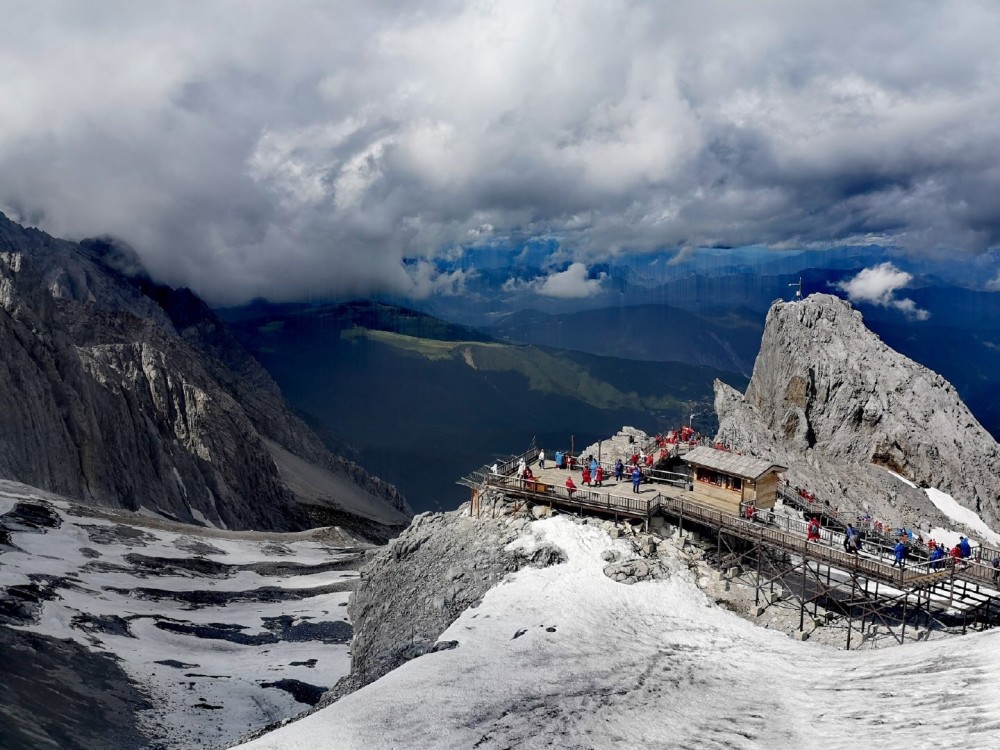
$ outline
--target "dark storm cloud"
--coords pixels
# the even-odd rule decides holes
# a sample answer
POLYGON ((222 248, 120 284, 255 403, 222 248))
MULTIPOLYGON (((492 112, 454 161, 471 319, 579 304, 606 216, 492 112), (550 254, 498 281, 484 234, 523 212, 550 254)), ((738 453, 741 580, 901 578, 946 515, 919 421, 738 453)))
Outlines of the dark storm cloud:
POLYGON ((466 245, 536 237, 558 237, 574 272, 561 265, 550 287, 566 295, 589 289, 588 265, 619 250, 769 244, 778 247, 879 241, 913 253, 975 254, 1000 245, 1000 55, 995 44, 1000 8, 992 3, 621 3, 512 1, 491 3, 286 2, 278 3, 3 2, 5 39, 0 55, 0 205, 56 234, 77 237, 111 234, 135 246, 157 278, 192 287, 218 302, 388 290, 418 294, 462 291, 462 272, 440 274, 432 260, 466 245))

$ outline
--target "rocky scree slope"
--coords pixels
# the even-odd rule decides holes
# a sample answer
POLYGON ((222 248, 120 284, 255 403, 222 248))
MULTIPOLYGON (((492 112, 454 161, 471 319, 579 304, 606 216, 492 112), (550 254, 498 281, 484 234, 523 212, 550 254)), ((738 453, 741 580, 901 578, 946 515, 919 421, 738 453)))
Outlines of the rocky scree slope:
POLYGON ((310 429, 287 409, 273 380, 240 346, 202 301, 187 290, 175 290, 151 282, 131 250, 109 241, 65 242, 16 224, 0 216, 0 388, 6 407, 0 426, 0 476, 101 506, 148 511, 176 520, 237 529, 289 529, 338 524, 381 541, 406 523, 411 512, 395 488, 367 475, 359 466, 329 453, 310 429))
POLYGON ((745 396, 716 380, 716 407, 720 422, 718 439, 739 451, 782 463, 790 468, 786 476, 793 484, 806 487, 835 506, 870 510, 889 522, 938 521, 941 517, 923 491, 909 487, 886 472, 887 468, 922 486, 941 489, 994 525, 1000 523, 1000 451, 994 438, 982 427, 943 377, 889 348, 864 325, 861 314, 840 298, 818 293, 795 303, 775 302, 768 313, 761 348, 745 396))

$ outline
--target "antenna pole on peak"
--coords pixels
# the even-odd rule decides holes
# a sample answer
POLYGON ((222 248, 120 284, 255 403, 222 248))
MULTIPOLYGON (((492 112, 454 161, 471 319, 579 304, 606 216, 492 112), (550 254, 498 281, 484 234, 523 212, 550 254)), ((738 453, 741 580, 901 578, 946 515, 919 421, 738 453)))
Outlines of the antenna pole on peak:
POLYGON ((802 279, 800 276, 797 283, 789 283, 788 286, 792 287, 796 287, 795 300, 797 301, 802 299, 802 279))

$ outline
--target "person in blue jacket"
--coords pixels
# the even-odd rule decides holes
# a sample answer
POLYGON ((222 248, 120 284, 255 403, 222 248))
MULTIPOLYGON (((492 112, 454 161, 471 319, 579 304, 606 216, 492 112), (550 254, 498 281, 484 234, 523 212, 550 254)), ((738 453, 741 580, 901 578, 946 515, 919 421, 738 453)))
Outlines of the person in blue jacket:
POLYGON ((623 478, 624 472, 624 463, 622 459, 618 458, 615 464, 615 474, 616 482, 621 482, 623 478))
POLYGON ((969 542, 967 538, 961 535, 958 545, 963 559, 969 558, 971 555, 971 547, 969 542))
POLYGON ((906 555, 906 546, 902 540, 899 540, 894 547, 894 562, 892 567, 896 567, 898 565, 901 569, 903 568, 906 555))
POLYGON ((945 556, 944 547, 943 545, 936 545, 930 555, 931 566, 933 570, 937 570, 941 568, 943 564, 939 561, 945 556))
POLYGON ((564 468, 563 453, 557 450, 555 453, 554 458, 556 468, 560 469, 564 468))
POLYGON ((641 470, 638 466, 634 466, 633 470, 631 475, 633 487, 633 493, 639 493, 639 487, 642 480, 642 474, 641 470))

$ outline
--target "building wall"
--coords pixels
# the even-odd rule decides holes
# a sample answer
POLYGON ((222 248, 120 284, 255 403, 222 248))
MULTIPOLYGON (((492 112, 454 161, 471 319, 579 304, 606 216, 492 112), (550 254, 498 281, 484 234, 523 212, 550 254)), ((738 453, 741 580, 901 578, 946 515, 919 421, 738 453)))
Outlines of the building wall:
POLYGON ((761 478, 756 484, 756 499, 755 503, 757 508, 766 509, 773 508, 776 501, 776 495, 778 483, 778 475, 773 472, 761 478))
MULTIPOLYGON (((735 514, 739 514, 739 506, 744 493, 739 490, 732 490, 699 480, 696 476, 691 487, 696 499, 703 501, 713 506, 722 508, 735 514)), ((744 487, 749 483, 743 482, 744 487)))
MULTIPOLYGON (((740 502, 753 502, 758 509, 771 509, 775 506, 778 481, 778 475, 773 472, 764 476, 759 481, 743 480, 741 490, 727 489, 710 482, 701 481, 697 478, 703 471, 702 467, 694 467, 694 479, 692 489, 696 500, 704 502, 713 506, 732 511, 738 515, 740 502)), ((714 470, 706 470, 716 474, 724 473, 714 470)))

